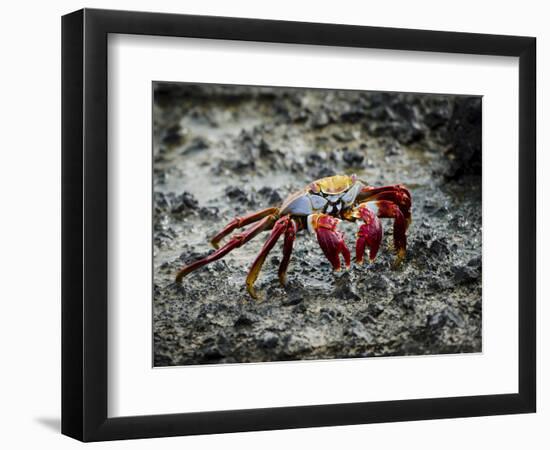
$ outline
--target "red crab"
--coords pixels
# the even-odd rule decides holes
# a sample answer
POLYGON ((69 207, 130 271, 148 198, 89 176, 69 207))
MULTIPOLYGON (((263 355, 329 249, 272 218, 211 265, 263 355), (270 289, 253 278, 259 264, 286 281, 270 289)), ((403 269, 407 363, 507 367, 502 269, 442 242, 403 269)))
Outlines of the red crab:
POLYGON ((281 236, 284 235, 283 254, 278 273, 281 285, 286 284, 286 274, 294 243, 296 233, 304 229, 315 232, 320 247, 336 272, 341 269, 340 254, 344 259, 346 267, 350 267, 350 253, 337 226, 340 220, 359 222, 356 245, 356 262, 362 265, 365 249, 369 248, 369 260, 373 261, 378 251, 382 237, 382 227, 379 218, 394 218, 393 234, 395 250, 397 254, 396 265, 400 264, 406 253, 406 231, 411 221, 411 195, 403 185, 372 187, 361 181, 354 175, 336 175, 314 181, 301 190, 288 196, 280 207, 271 207, 234 219, 212 238, 211 243, 217 250, 205 257, 183 267, 176 276, 176 282, 181 282, 182 278, 194 270, 223 257, 232 250, 241 246, 263 231, 272 230, 270 235, 251 267, 246 280, 247 290, 252 297, 257 299, 258 295, 254 288, 254 283, 268 254, 281 236), (234 230, 253 224, 243 232, 236 234, 223 246, 219 247, 220 241, 234 230))

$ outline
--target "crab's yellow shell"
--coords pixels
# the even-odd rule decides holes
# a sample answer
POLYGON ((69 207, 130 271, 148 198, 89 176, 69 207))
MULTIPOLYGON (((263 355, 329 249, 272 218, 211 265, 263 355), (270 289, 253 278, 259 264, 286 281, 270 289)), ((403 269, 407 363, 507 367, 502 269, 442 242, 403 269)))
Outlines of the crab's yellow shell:
POLYGON ((312 190, 318 192, 320 191, 325 194, 329 194, 333 195, 342 193, 348 190, 355 182, 355 177, 346 175, 337 175, 333 176, 324 178, 314 181, 311 185, 312 190))

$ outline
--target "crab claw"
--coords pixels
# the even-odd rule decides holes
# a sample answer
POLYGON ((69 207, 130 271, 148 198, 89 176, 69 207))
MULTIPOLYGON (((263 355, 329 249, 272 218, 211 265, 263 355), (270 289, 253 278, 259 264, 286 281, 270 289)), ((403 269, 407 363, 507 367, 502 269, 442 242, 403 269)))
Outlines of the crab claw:
POLYGON ((339 220, 331 216, 323 214, 313 214, 308 217, 308 224, 311 231, 315 231, 319 245, 326 257, 332 265, 334 270, 337 271, 341 270, 340 253, 343 257, 347 269, 350 265, 350 253, 344 241, 342 233, 336 229, 339 220))
POLYGON ((369 248, 369 260, 372 262, 375 258, 379 249, 382 237, 382 228, 381 223, 374 211, 365 206, 361 206, 358 211, 361 219, 365 222, 359 228, 357 235, 356 248, 356 261, 358 264, 362 264, 366 246, 369 248))

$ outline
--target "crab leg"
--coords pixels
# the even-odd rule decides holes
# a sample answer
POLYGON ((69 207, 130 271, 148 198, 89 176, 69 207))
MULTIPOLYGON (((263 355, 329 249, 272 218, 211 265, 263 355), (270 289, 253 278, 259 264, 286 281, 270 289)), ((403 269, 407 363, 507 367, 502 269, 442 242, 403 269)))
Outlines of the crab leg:
POLYGON ((254 288, 254 284, 257 278, 267 256, 279 238, 286 230, 290 223, 292 223, 290 216, 284 216, 278 220, 273 227, 271 234, 264 244, 251 267, 247 276, 246 283, 247 290, 252 298, 258 299, 258 296, 254 288))
POLYGON ((286 283, 286 275, 296 235, 298 227, 295 221, 291 220, 286 228, 285 233, 285 237, 283 247, 283 256, 279 267, 278 274, 280 283, 283 287, 286 283))
POLYGON ((341 267, 340 258, 340 253, 344 258, 347 269, 350 265, 350 253, 344 241, 342 233, 336 229, 339 220, 327 214, 313 214, 308 217, 308 228, 312 231, 316 232, 318 242, 322 250, 326 257, 332 265, 335 271, 339 271, 341 267))
POLYGON ((383 218, 393 218, 394 220, 393 234, 394 240, 394 244, 397 255, 396 260, 394 264, 396 267, 400 265, 406 254, 406 239, 407 221, 401 209, 393 202, 385 200, 380 200, 369 206, 369 208, 373 207, 378 217, 383 218))
POLYGON ((358 264, 362 264, 366 246, 369 248, 369 260, 372 262, 375 258, 379 248, 382 238, 382 226, 380 221, 376 214, 375 210, 371 209, 367 203, 363 203, 355 209, 353 215, 358 218, 363 220, 364 222, 359 228, 357 235, 356 248, 356 261, 358 264))
POLYGON ((274 207, 270 207, 247 215, 243 217, 236 217, 230 222, 219 232, 211 239, 211 245, 215 248, 219 248, 219 242, 226 236, 233 232, 235 229, 243 227, 259 220, 267 216, 273 215, 278 213, 279 209, 274 207))
POLYGON ((357 196, 357 200, 359 203, 370 202, 377 200, 388 201, 397 205, 403 214, 405 221, 405 231, 411 221, 411 195, 407 188, 401 185, 393 185, 389 186, 379 187, 376 188, 367 186, 363 188, 359 195, 357 196))
POLYGON ((243 232, 234 236, 223 246, 209 255, 190 264, 183 267, 178 273, 176 277, 176 282, 180 283, 183 277, 195 270, 203 266, 221 258, 234 249, 239 247, 253 238, 258 234, 263 231, 271 228, 275 219, 274 215, 263 218, 263 219, 243 232))

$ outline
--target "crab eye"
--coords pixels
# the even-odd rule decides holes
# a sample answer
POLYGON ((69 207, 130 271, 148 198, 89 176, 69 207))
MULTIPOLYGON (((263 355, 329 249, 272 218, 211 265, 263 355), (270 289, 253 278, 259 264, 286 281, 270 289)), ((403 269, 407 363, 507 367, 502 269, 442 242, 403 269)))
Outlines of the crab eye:
POLYGON ((310 199, 313 209, 318 210, 322 209, 327 203, 326 199, 320 196, 316 195, 310 195, 310 199))
POLYGON ((309 188, 312 193, 316 193, 314 194, 320 193, 321 190, 319 184, 315 182, 311 182, 313 183, 310 183, 309 188))

